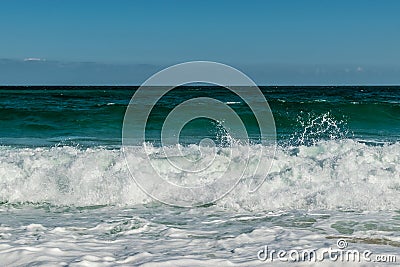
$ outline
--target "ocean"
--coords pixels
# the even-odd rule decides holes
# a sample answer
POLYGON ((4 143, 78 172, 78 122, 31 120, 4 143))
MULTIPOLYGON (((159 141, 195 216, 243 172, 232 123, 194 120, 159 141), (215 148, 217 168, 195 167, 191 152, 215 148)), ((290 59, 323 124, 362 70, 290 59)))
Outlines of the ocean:
MULTIPOLYGON (((267 136, 276 143, 269 145, 263 143, 258 125, 251 108, 241 98, 225 88, 194 85, 180 87, 166 94, 152 110, 146 125, 145 142, 134 146, 130 154, 132 167, 128 168, 122 144, 122 131, 125 112, 137 87, 98 86, 46 87, 0 87, 0 266, 253 266, 276 265, 337 266, 364 266, 399 265, 400 258, 400 86, 266 86, 260 88, 272 111, 276 128, 276 136, 267 136), (265 158, 261 158, 261 166, 272 158, 272 164, 267 176, 260 180, 256 191, 249 190, 250 173, 237 174, 240 178, 234 188, 215 200, 190 207, 164 204, 144 192, 136 179, 153 180, 145 160, 151 157, 160 174, 177 183, 209 182, 223 172, 227 161, 239 169, 247 156, 250 163, 261 149, 266 151, 265 158), (178 162, 186 158, 210 157, 213 165, 195 181, 172 168, 165 157, 161 131, 169 113, 182 102, 199 97, 212 97, 230 107, 242 120, 248 135, 248 140, 235 140, 221 123, 205 118, 190 121, 182 129, 178 145, 167 146, 168 153, 178 162), (303 250, 316 251, 316 259, 299 259, 303 250), (359 251, 359 259, 346 259, 348 251, 359 251), (233 144, 238 148, 234 157, 225 151, 233 144), (200 145, 204 138, 213 143, 215 148, 200 145), (277 251, 284 251, 279 259, 277 251)), ((169 199, 179 200, 185 196, 169 191, 169 199)), ((219 113, 211 104, 205 107, 210 112, 219 113)), ((190 165, 199 166, 194 159, 190 165)), ((234 169, 230 169, 230 174, 236 174, 234 169)))

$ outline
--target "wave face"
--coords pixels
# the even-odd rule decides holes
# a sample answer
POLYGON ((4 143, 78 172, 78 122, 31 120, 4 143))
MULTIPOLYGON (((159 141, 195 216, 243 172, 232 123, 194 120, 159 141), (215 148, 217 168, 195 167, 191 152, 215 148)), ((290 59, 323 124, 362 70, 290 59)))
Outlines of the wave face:
MULTIPOLYGON (((99 145, 113 145, 118 146, 121 142, 121 131, 124 114, 129 101, 136 89, 135 87, 75 87, 71 88, 59 87, 50 88, 34 87, 18 87, 0 91, 0 116, 1 120, 0 135, 0 144, 5 145, 31 147, 35 146, 74 145, 82 145, 87 147, 99 145)), ((321 139, 331 140, 332 131, 340 132, 341 137, 394 142, 400 140, 400 87, 262 87, 260 88, 268 101, 275 118, 278 142, 296 145, 306 144, 310 145, 321 139), (313 131, 307 125, 316 121, 321 126, 313 131), (304 137, 304 129, 308 131, 304 137), (328 114, 329 120, 324 120, 328 114), (328 130, 320 131, 323 127, 328 130)), ((229 105, 243 120, 251 138, 257 140, 258 126, 250 109, 240 98, 226 89, 213 87, 199 87, 193 86, 174 89, 159 101, 151 114, 147 129, 147 141, 155 143, 160 139, 160 130, 167 115, 175 107, 186 100, 198 97, 212 97, 229 105)), ((184 127, 181 140, 186 144, 198 143, 198 136, 212 138, 217 134, 215 124, 205 120, 198 120, 184 127)))
MULTIPOLYGON (((310 146, 278 147, 271 171, 262 186, 254 193, 249 193, 250 176, 244 175, 235 189, 215 204, 229 209, 255 211, 268 210, 315 209, 400 210, 400 143, 388 144, 381 146, 371 146, 352 140, 332 140, 322 141, 310 146)), ((73 206, 114 205, 121 206, 143 204, 154 201, 140 190, 128 172, 123 154, 120 149, 108 149, 99 147, 83 148, 65 146, 61 147, 15 148, 2 146, 0 150, 0 201, 4 204, 19 203, 23 202, 73 206)), ((149 155, 142 147, 137 147, 131 156, 137 163, 137 167, 132 171, 134 175, 145 177, 150 174, 144 162, 148 156, 153 157, 159 154, 161 148, 153 147, 149 155)), ((169 163, 161 159, 157 162, 166 176, 173 180, 189 179, 170 167, 169 163)), ((223 164, 228 160, 223 153, 214 160, 223 164)), ((256 154, 260 145, 249 145, 250 154, 256 154)), ((186 147, 186 153, 198 151, 196 144, 186 147)), ((218 167, 209 170, 209 177, 219 171, 218 167)), ((177 147, 171 147, 170 150, 179 152, 177 147)))

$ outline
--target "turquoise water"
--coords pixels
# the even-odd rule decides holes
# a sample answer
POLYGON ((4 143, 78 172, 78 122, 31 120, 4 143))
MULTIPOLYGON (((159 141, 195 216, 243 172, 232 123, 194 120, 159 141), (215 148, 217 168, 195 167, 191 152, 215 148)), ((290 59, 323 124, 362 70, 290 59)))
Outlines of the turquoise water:
MULTIPOLYGON (((121 129, 124 114, 129 101, 136 89, 135 87, 28 87, 6 88, 0 89, 0 116, 1 120, 0 137, 0 145, 31 146, 76 145, 119 145, 121 141, 121 129)), ((278 140, 284 143, 290 141, 295 145, 301 142, 309 144, 315 141, 339 137, 380 142, 385 141, 394 142, 400 139, 400 87, 260 87, 268 102, 275 118, 278 140), (305 126, 315 121, 313 128, 307 128, 308 132, 304 133, 305 126), (325 129, 316 134, 320 128, 325 129)), ((250 109, 241 99, 226 89, 206 87, 183 87, 168 93, 155 107, 151 115, 147 129, 147 140, 157 144, 162 123, 169 112, 177 105, 188 99, 203 96, 210 96, 229 104, 239 115, 245 123, 251 138, 257 141, 258 127, 250 109)), ((198 142, 199 137, 213 137, 217 135, 218 127, 210 121, 199 119, 187 125, 182 133, 182 142, 188 144, 198 142)))
MULTIPOLYGON (((345 239, 350 249, 371 250, 374 255, 396 255, 399 262, 398 248, 400 243, 400 87, 260 87, 275 117, 278 147, 261 145, 258 125, 249 107, 239 98, 224 88, 193 86, 180 88, 169 93, 154 107, 146 127, 146 146, 140 144, 134 148, 130 159, 135 163, 129 173, 121 146, 121 132, 125 111, 136 87, 0 87, 0 265, 11 266, 43 265, 78 266, 88 265, 109 266, 155 265, 190 266, 247 266, 267 264, 257 259, 257 252, 266 245, 274 249, 299 249, 314 248, 319 252, 328 247, 336 248, 337 239, 345 239), (160 131, 167 114, 181 102, 200 96, 213 97, 232 107, 244 123, 251 142, 238 144, 240 153, 233 158, 225 151, 230 144, 219 123, 204 119, 192 120, 181 132, 181 146, 172 146, 167 149, 178 163, 180 159, 198 157, 200 139, 210 138, 219 146, 216 155, 210 155, 211 147, 204 148, 202 156, 216 163, 199 176, 201 181, 207 182, 223 171, 226 163, 233 159, 234 168, 240 169, 248 155, 252 165, 261 147, 266 151, 260 162, 261 168, 272 157, 273 163, 269 173, 257 191, 251 193, 249 184, 258 180, 249 173, 245 173, 231 192, 217 201, 200 207, 182 208, 165 205, 145 194, 133 180, 132 175, 152 180, 147 161, 150 157, 164 176, 174 183, 192 182, 189 176, 172 168, 164 156, 160 140, 160 131)), ((174 192, 165 192, 177 199, 185 197, 174 192)), ((338 264, 327 259, 324 264, 331 266, 338 264)), ((366 261, 355 266, 370 266, 366 261)), ((320 262, 308 264, 318 266, 320 262)))

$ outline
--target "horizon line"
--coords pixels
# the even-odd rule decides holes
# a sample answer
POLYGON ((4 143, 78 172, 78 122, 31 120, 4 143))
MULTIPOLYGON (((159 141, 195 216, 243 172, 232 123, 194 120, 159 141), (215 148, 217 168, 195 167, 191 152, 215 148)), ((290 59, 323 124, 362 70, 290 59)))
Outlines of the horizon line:
MULTIPOLYGON (((9 84, 1 85, 0 83, 0 87, 140 87, 143 85, 131 84, 9 84)), ((266 87, 331 87, 329 86, 336 87, 341 87, 362 86, 374 87, 383 86, 396 87, 400 87, 400 84, 257 84, 257 86, 266 87)), ((186 87, 198 86, 207 87, 224 87, 224 86, 204 84, 198 84, 200 85, 192 84, 188 84, 186 85, 180 85, 186 87)), ((171 86, 169 85, 158 85, 154 86, 143 86, 146 87, 154 87, 171 86)), ((230 86, 252 87, 253 86, 233 85, 226 85, 230 86)), ((180 87, 179 85, 174 87, 180 87)))

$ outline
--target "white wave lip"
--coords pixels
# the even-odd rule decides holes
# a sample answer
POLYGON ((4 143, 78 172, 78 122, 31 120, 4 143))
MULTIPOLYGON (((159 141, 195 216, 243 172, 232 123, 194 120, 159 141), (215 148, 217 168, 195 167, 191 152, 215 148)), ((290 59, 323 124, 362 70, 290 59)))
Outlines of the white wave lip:
MULTIPOLYGON (((250 185, 255 182, 262 182, 264 177, 256 177, 247 172, 233 191, 215 204, 231 209, 260 210, 322 209, 400 210, 400 200, 398 196, 400 192, 400 143, 381 146, 370 146, 351 140, 333 140, 320 142, 312 146, 301 146, 292 148, 282 147, 277 149, 271 171, 262 186, 254 193, 249 192, 250 185)), ((132 205, 148 203, 153 200, 140 190, 129 173, 122 151, 118 149, 107 149, 99 147, 84 149, 69 147, 37 148, 20 148, 0 147, 0 201, 14 203, 26 202, 81 206, 102 205, 132 205)), ((132 175, 140 175, 145 177, 151 173, 141 162, 152 156, 160 154, 161 148, 154 147, 151 151, 152 155, 148 155, 143 147, 137 147, 131 156, 137 163, 132 175)), ((173 181, 183 183, 193 183, 193 177, 177 172, 175 168, 171 168, 167 161, 161 159, 156 162, 164 175, 173 181)), ((218 153, 212 168, 206 170, 201 178, 206 182, 211 182, 225 167, 224 162, 228 161, 229 154, 218 153)), ((243 148, 245 158, 250 148, 250 155, 256 155, 260 147, 255 144, 243 148)), ((185 148, 187 155, 199 150, 195 144, 185 148)), ((250 158, 250 168, 259 160, 250 158)), ((239 159, 231 159, 240 164, 247 161, 239 159)), ((178 155, 181 148, 171 146, 170 150, 176 149, 178 155)))

